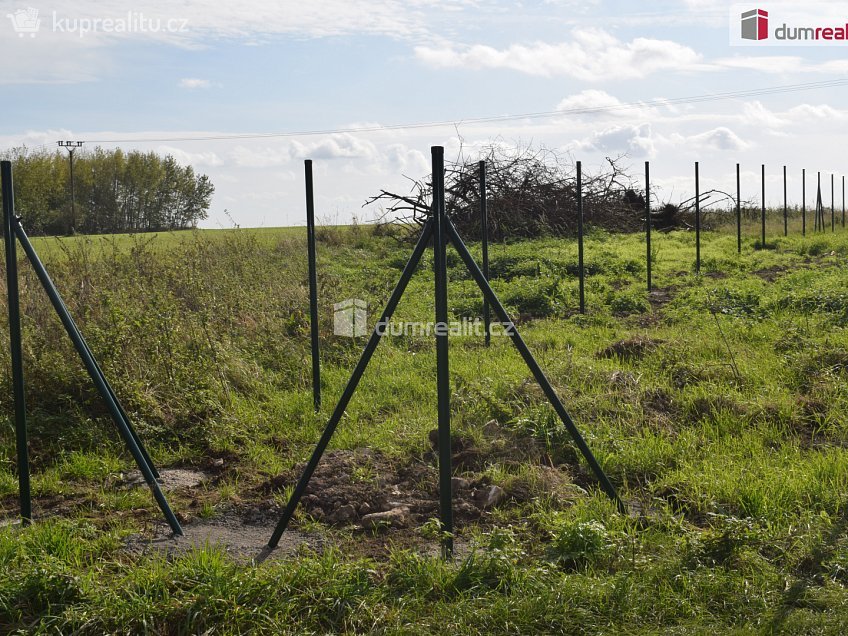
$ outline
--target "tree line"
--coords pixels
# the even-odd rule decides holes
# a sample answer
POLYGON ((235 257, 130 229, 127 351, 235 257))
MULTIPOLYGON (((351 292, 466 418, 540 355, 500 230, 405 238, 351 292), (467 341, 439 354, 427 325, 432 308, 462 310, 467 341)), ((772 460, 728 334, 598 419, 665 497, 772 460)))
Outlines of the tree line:
POLYGON ((74 207, 71 203, 70 161, 66 152, 59 150, 33 151, 21 146, 2 153, 2 158, 13 161, 16 211, 23 218, 30 234, 61 235, 75 233, 93 234, 162 231, 192 228, 207 216, 214 188, 207 175, 196 174, 192 166, 182 166, 170 155, 164 157, 152 152, 109 150, 100 147, 76 151, 74 158, 74 207))

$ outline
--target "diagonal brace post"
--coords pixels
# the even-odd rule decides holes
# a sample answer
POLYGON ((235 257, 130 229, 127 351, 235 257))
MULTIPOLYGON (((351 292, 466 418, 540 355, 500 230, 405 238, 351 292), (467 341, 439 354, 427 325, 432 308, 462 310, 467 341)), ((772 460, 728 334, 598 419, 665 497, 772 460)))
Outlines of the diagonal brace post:
POLYGON ((294 513, 316 468, 322 457, 358 385, 411 278, 414 273, 433 234, 433 221, 429 220, 424 226, 418 241, 382 314, 372 333, 360 358, 307 464, 268 543, 268 547, 272 549, 276 548, 294 513))
POLYGON ((65 329, 73 343, 95 386, 106 404, 123 440, 131 453, 167 522, 175 535, 182 535, 182 529, 159 486, 150 464, 137 441, 137 437, 125 417, 123 410, 116 401, 113 393, 65 305, 59 293, 31 243, 18 218, 14 218, 13 223, 15 233, 22 246, 65 329))
POLYGON ((501 321, 506 325, 510 338, 570 434, 573 440, 584 457, 598 480, 602 489, 616 504, 620 512, 626 513, 626 507, 587 444, 544 373, 515 327, 508 314, 471 255, 451 220, 447 218, 446 225, 448 236, 474 279, 501 321))
MULTIPOLYGON (((94 364, 95 369, 105 385, 120 414, 146 462, 150 468, 153 475, 159 481, 160 475, 153 461, 134 428, 131 423, 130 419, 92 352, 81 332, 80 333, 80 339, 88 354, 94 364)), ((66 313, 70 313, 60 296, 59 300, 62 304, 66 313)))

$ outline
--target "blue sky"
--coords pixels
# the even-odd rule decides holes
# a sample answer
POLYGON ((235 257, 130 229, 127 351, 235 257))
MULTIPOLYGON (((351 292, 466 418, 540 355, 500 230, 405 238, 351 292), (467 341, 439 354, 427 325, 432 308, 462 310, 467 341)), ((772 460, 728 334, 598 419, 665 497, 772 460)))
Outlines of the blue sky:
MULTIPOLYGON (((843 46, 730 46, 729 23, 735 5, 707 0, 664 2, 453 0, 247 1, 242 3, 78 1, 45 3, 1 1, 0 53, 3 57, 0 145, 54 146, 57 139, 82 139, 91 144, 168 152, 211 177, 217 189, 207 227, 229 226, 224 210, 244 227, 303 223, 302 160, 313 157, 316 168, 316 199, 319 216, 329 221, 369 217, 377 211, 360 209, 364 199, 382 187, 405 188, 404 176, 421 177, 427 173, 429 146, 439 144, 455 157, 461 145, 467 154, 494 139, 505 145, 533 143, 556 149, 592 167, 623 153, 635 177, 649 159, 660 197, 676 199, 692 193, 692 162, 699 159, 704 188, 732 189, 736 161, 742 162, 747 199, 758 196, 760 162, 769 166, 769 191, 779 199, 782 164, 790 166, 790 197, 798 199, 800 168, 844 173, 847 112, 844 86, 689 104, 661 104, 657 100, 847 78, 848 63, 843 46), (345 129, 437 121, 457 122, 439 127, 280 137, 190 140, 199 137, 345 129), (40 28, 34 37, 16 33, 7 15, 29 7, 39 10, 40 28), (79 35, 79 20, 125 20, 132 11, 134 32, 115 32, 114 25, 79 35), (479 124, 461 123, 470 118, 561 110, 560 116, 479 124), (566 112, 573 108, 649 102, 588 115, 566 112)), ((848 22, 848 3, 833 2, 824 8, 809 4, 761 3, 775 19, 848 22)))

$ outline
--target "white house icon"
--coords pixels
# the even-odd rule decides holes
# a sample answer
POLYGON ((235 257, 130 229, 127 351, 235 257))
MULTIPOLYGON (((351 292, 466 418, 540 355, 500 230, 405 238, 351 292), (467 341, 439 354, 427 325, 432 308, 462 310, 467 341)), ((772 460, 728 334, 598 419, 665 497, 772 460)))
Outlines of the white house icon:
POLYGON ((367 335, 367 302, 359 299, 347 299, 339 303, 334 304, 334 334, 339 336, 352 337, 357 337, 367 335))

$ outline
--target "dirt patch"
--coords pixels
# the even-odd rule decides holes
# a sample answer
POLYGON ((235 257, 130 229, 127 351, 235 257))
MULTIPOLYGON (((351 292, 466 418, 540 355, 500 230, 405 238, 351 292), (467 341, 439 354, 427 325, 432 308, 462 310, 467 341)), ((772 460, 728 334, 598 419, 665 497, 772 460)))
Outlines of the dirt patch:
MULTIPOLYGON (((185 468, 169 468, 160 470, 160 477, 159 482, 163 489, 168 490, 196 488, 205 482, 212 479, 212 474, 203 471, 185 468)), ((136 469, 125 473, 120 473, 120 482, 127 487, 135 487, 146 486, 146 483, 140 471, 136 469)))
POLYGON ((619 358, 625 360, 630 360, 639 359, 654 350, 665 341, 639 336, 621 340, 613 344, 597 353, 595 357, 602 358, 619 358))
POLYGON ((267 544, 274 530, 274 523, 256 524, 244 523, 240 518, 225 518, 199 521, 183 525, 184 536, 173 536, 166 526, 158 524, 152 537, 135 536, 126 544, 129 552, 142 555, 163 554, 170 557, 183 555, 193 550, 209 547, 221 549, 237 561, 259 563, 267 559, 288 556, 304 550, 318 551, 327 546, 327 538, 319 533, 307 533, 289 529, 282 536, 278 547, 274 550, 269 549, 267 544))
MULTIPOLYGON (((334 526, 354 526, 366 529, 417 527, 439 515, 438 473, 435 466, 421 458, 405 463, 392 460, 379 451, 365 448, 353 451, 341 450, 328 452, 321 461, 304 493, 301 506, 315 519, 334 526)), ((477 521, 487 510, 505 502, 509 495, 485 477, 477 478, 454 477, 452 485, 455 519, 459 522, 477 521)), ((267 495, 295 485, 304 467, 301 463, 293 471, 274 477, 259 487, 263 495, 267 495)), ((476 454, 467 443, 459 443, 454 448, 455 466, 461 466, 476 454)))
POLYGON ((787 266, 775 265, 770 267, 765 268, 754 271, 754 275, 758 276, 768 282, 773 282, 787 271, 787 266))
POLYGON ((654 287, 648 295, 648 300, 655 312, 661 309, 673 299, 677 291, 677 286, 667 286, 665 287, 654 287))

